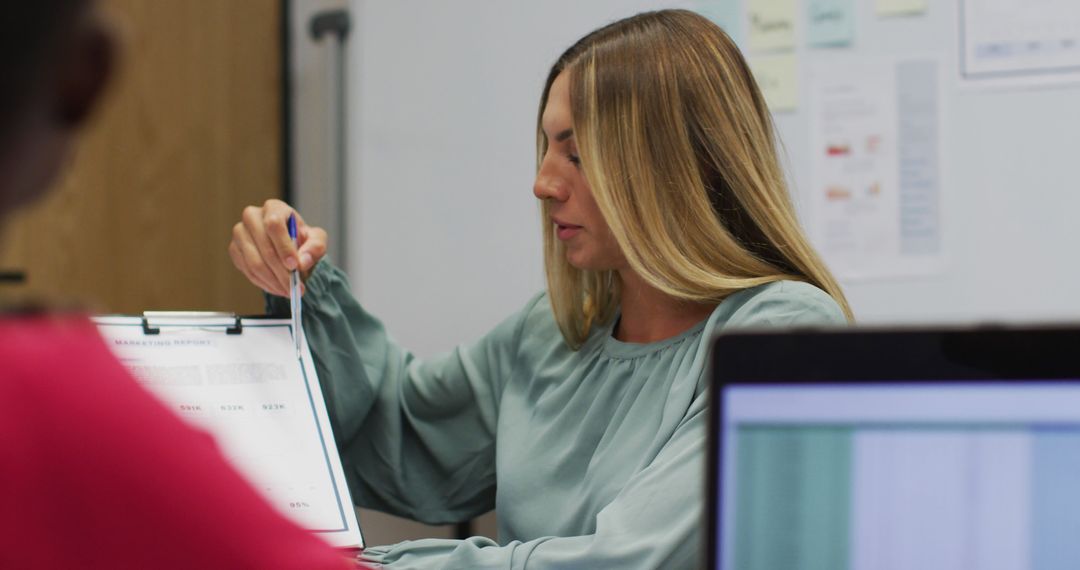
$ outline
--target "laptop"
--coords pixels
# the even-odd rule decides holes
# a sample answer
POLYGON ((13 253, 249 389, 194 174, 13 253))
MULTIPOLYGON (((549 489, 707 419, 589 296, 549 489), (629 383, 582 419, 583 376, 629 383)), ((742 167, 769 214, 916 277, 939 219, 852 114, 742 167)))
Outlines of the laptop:
POLYGON ((874 331, 853 329, 828 332, 743 333, 720 335, 713 344, 707 486, 706 567, 731 570, 827 569, 831 570, 950 569, 1010 570, 1080 568, 1080 326, 1076 327, 874 331))

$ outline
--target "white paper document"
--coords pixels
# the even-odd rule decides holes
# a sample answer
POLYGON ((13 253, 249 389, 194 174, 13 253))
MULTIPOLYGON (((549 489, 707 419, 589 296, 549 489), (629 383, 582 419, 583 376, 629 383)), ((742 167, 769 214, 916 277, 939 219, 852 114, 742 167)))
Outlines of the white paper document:
POLYGON ((813 75, 812 86, 813 175, 812 188, 813 223, 811 235, 829 266, 843 279, 863 279, 931 273, 940 270, 942 259, 940 216, 940 161, 938 64, 932 60, 894 61, 890 59, 871 59, 823 69, 813 75))
POLYGON ((1007 85, 1035 85, 1068 82, 1080 82, 1080 3, 1076 0, 961 0, 961 76, 971 84, 994 86, 1007 85))
POLYGON ((180 417, 211 433, 228 459, 275 508, 304 527, 338 547, 364 547, 308 346, 304 340, 301 359, 297 359, 289 319, 244 319, 241 334, 225 334, 234 321, 222 318, 183 318, 154 320, 149 325, 160 330, 159 334, 145 334, 140 317, 101 317, 94 319, 111 349, 142 383, 180 417))

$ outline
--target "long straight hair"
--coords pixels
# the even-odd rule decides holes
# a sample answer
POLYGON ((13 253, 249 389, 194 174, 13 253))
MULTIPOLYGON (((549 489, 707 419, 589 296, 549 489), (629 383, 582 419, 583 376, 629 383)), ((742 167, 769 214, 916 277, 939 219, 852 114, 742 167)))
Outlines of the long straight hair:
MULTIPOLYGON (((834 298, 850 321, 853 314, 838 284, 809 243, 797 221, 777 155, 775 130, 765 101, 737 47, 722 29, 698 14, 683 9, 640 13, 589 33, 563 53, 550 70, 541 100, 537 126, 538 169, 548 145, 540 124, 552 83, 561 74, 568 73, 572 122, 584 173, 598 206, 630 266, 649 285, 679 300, 716 304, 735 292, 778 280, 799 280, 815 285, 834 298)), ((556 320, 569 346, 579 348, 595 325, 610 321, 620 302, 619 280, 613 271, 582 270, 571 266, 550 222, 544 224, 545 265, 549 294, 556 320)), ((548 202, 543 202, 543 221, 548 222, 548 202)))

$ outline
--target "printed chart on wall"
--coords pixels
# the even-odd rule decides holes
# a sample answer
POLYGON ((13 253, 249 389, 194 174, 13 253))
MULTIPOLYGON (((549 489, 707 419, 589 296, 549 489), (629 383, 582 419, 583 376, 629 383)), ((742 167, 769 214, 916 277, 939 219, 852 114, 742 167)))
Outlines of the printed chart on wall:
POLYGON ((851 280, 881 278, 932 273, 942 270, 943 258, 940 216, 940 116, 939 65, 935 59, 896 60, 889 58, 864 58, 838 65, 834 63, 816 70, 811 75, 812 175, 812 237, 827 262, 840 278, 851 280))
POLYGON ((1028 86, 1080 81, 1080 3, 1075 0, 961 0, 961 34, 962 38, 961 75, 969 85, 1008 86, 1028 86))
POLYGON ((139 317, 102 317, 95 320, 111 349, 141 383, 179 416, 213 435, 228 460, 282 513, 339 547, 362 547, 362 540, 321 392, 306 344, 301 359, 297 359, 288 319, 243 320, 241 334, 225 334, 231 320, 172 320, 153 325, 160 332, 146 335, 139 317))

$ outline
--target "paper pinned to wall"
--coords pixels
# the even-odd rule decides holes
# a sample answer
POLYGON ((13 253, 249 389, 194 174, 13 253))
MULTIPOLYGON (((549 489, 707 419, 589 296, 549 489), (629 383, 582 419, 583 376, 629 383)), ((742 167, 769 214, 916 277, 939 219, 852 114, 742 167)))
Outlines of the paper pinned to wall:
POLYGON ((827 263, 841 279, 867 279, 939 272, 943 264, 939 203, 940 170, 938 65, 930 59, 898 63, 890 59, 873 59, 832 66, 813 74, 811 113, 814 161, 812 178, 813 238, 827 263))
POLYGON ((795 46, 795 27, 796 17, 795 0, 748 0, 747 6, 748 38, 750 49, 756 51, 775 51, 792 50, 795 46))
POLYGON ((882 16, 904 16, 917 15, 926 12, 928 5, 927 0, 876 0, 877 13, 882 16))
POLYGON ((1080 81, 1080 3, 1075 0, 1047 0, 1036 5, 1030 0, 962 0, 961 35, 963 42, 961 49, 961 75, 969 85, 998 86, 1002 85, 1023 86, 1080 81))
POLYGON ((809 0, 807 4, 807 25, 806 29, 807 41, 811 46, 849 46, 853 41, 855 33, 854 0, 809 0))
POLYGON ((794 53, 759 56, 750 60, 750 65, 759 88, 763 92, 771 112, 778 113, 795 111, 799 105, 799 88, 797 59, 794 53))

